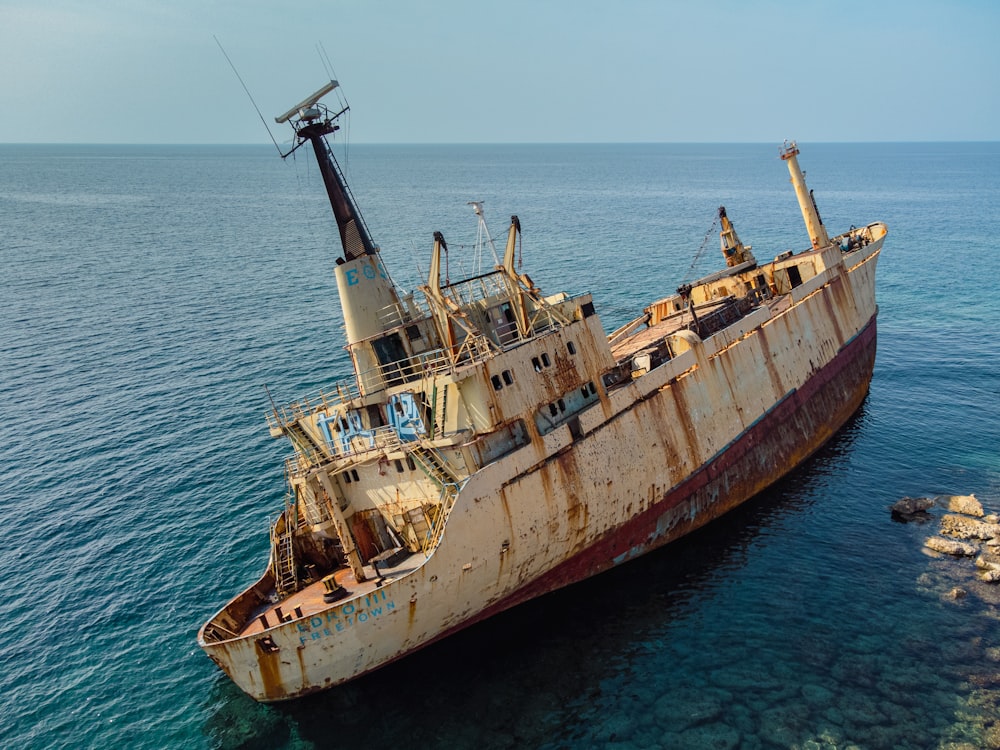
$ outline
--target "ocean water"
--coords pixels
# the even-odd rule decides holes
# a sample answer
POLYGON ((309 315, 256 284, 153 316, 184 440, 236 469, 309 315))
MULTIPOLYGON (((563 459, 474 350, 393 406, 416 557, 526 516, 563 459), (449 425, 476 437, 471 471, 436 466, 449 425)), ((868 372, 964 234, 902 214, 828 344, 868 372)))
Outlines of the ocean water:
MULTIPOLYGON (((331 268, 340 247, 311 154, 283 162, 267 147, 0 146, 0 508, 4 593, 0 600, 0 747, 25 748, 678 748, 940 748, 1000 747, 1000 590, 975 581, 973 562, 931 558, 921 548, 937 524, 895 524, 887 508, 900 497, 975 493, 989 510, 1000 510, 1000 301, 996 288, 1000 144, 983 144, 803 144, 800 159, 831 234, 878 219, 890 226, 878 274, 879 352, 870 395, 852 421, 813 459, 770 490, 700 533, 602 576, 527 604, 349 685, 289 704, 263 707, 242 695, 195 646, 196 630, 226 600, 257 577, 268 559, 267 520, 281 507, 284 446, 267 435, 265 383, 280 404, 349 374, 331 268), (957 601, 946 593, 957 585, 969 593, 957 601)), ((741 237, 763 260, 808 242, 776 145, 354 146, 338 154, 375 240, 395 281, 410 289, 426 270, 435 229, 448 238, 450 278, 474 271, 475 218, 466 201, 483 200, 493 236, 503 238, 512 212, 522 221, 524 268, 545 291, 591 292, 608 331, 683 282, 720 267, 715 209, 724 204, 741 237)))

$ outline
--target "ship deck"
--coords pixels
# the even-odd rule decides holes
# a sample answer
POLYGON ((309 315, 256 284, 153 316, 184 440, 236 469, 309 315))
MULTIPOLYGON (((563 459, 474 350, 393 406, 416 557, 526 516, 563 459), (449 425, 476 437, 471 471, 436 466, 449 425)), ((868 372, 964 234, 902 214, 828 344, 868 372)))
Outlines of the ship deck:
POLYGON ((322 599, 327 590, 322 581, 316 581, 277 602, 263 606, 253 612, 247 624, 239 633, 240 638, 264 632, 266 629, 261 618, 263 616, 270 627, 286 622, 306 618, 334 607, 340 606, 370 594, 389 582, 406 576, 422 566, 426 559, 421 553, 412 553, 395 567, 380 567, 377 572, 372 566, 365 566, 365 572, 371 576, 364 581, 358 582, 350 568, 341 568, 334 572, 336 582, 347 590, 349 594, 329 604, 322 599))
POLYGON ((692 323, 692 317, 690 313, 685 311, 668 317, 654 325, 641 328, 617 343, 612 348, 612 353, 617 363, 634 357, 638 352, 655 345, 669 335, 681 329, 685 328, 692 323))
MULTIPOLYGON (((686 328, 693 322, 691 313, 685 310, 665 318, 654 325, 640 328, 612 346, 612 353, 616 361, 620 363, 630 359, 644 350, 654 348, 669 335, 686 328)), ((791 304, 790 295, 780 295, 769 299, 764 303, 771 311, 772 317, 786 310, 791 304)), ((706 317, 724 304, 720 301, 717 305, 699 306, 699 317, 706 317)))

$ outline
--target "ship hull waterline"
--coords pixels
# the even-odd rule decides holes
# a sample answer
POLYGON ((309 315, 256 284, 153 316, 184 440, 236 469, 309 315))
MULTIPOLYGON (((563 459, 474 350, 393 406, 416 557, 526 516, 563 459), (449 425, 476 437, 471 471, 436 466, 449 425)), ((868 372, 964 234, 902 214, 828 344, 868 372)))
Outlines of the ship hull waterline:
MULTIPOLYGON (((801 465, 836 433, 858 409, 867 394, 874 366, 876 346, 876 314, 826 363, 774 404, 769 410, 678 485, 652 499, 642 511, 522 585, 504 590, 496 599, 479 608, 470 597, 468 606, 437 622, 439 627, 421 631, 417 621, 418 599, 401 578, 378 592, 387 609, 379 608, 378 624, 407 617, 408 624, 394 651, 366 657, 379 641, 378 628, 359 636, 361 620, 343 619, 344 605, 334 621, 328 613, 274 629, 275 636, 284 635, 284 649, 261 653, 250 637, 202 645, 217 664, 248 694, 263 702, 284 701, 320 691, 375 670, 454 633, 526 601, 597 574, 682 537, 741 504, 801 465), (334 641, 342 663, 317 680, 324 667, 306 662, 305 649, 334 641)), ((574 461, 573 451, 551 457, 552 462, 574 461)))

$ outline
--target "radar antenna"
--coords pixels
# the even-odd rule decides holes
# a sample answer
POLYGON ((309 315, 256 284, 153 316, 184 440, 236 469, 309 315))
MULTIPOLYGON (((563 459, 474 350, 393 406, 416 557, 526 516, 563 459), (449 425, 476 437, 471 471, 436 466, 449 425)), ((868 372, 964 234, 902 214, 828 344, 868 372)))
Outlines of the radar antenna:
MULTIPOLYGON (((301 102, 282 115, 275 118, 275 122, 279 124, 283 124, 298 113, 301 120, 304 119, 310 114, 309 110, 314 110, 316 105, 322 97, 339 87, 339 82, 332 80, 325 85, 311 96, 301 102)), ((320 111, 316 110, 313 119, 320 116, 320 111)))

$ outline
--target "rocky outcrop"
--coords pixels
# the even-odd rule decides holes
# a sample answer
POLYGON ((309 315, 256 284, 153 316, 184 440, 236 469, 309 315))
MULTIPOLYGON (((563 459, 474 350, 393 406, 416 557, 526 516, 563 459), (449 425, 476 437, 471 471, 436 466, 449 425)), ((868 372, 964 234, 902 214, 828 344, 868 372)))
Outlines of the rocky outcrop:
POLYGON ((907 496, 896 502, 891 508, 891 512, 894 519, 906 522, 914 520, 930 520, 930 515, 926 512, 935 505, 935 500, 930 498, 911 498, 907 496))
POLYGON ((890 507, 893 519, 906 522, 914 520, 921 521, 929 520, 931 516, 928 511, 937 506, 951 513, 955 513, 974 518, 981 518, 985 522, 994 524, 1000 522, 1000 518, 996 516, 985 517, 983 507, 974 495, 940 495, 933 497, 926 497, 912 498, 906 495, 890 507))
POLYGON ((927 548, 940 553, 960 557, 972 557, 978 554, 980 548, 973 544, 961 542, 953 539, 949 539, 939 536, 934 536, 927 539, 924 544, 927 548))
POLYGON ((1000 517, 994 514, 986 515, 980 502, 972 495, 940 495, 933 498, 903 498, 891 507, 893 519, 903 521, 931 519, 929 511, 935 507, 943 508, 947 511, 940 519, 939 535, 931 536, 923 544, 928 551, 956 557, 975 557, 979 580, 989 583, 1000 583, 1000 517))
POLYGON ((944 514, 941 520, 941 533, 961 539, 984 541, 1000 538, 1000 524, 992 524, 955 513, 944 514))
POLYGON ((975 495, 957 496, 951 496, 943 495, 934 498, 935 504, 951 512, 979 518, 984 517, 984 511, 980 502, 976 499, 975 495))

